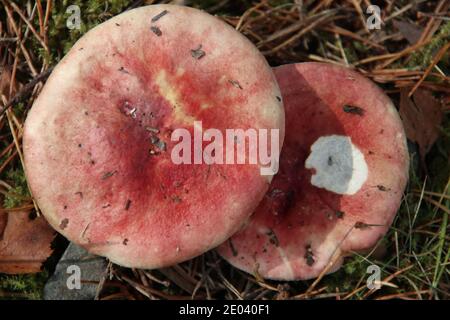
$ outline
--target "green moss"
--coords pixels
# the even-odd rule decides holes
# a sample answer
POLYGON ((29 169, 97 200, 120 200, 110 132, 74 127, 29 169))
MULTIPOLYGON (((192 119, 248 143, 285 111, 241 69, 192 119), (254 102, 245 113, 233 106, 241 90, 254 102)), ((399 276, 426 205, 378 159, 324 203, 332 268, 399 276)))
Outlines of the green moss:
POLYGON ((48 278, 48 272, 42 272, 37 274, 15 275, 4 275, 0 274, 0 299, 24 299, 35 300, 42 299, 42 295, 44 286, 48 278))
MULTIPOLYGON (((437 51, 450 41, 450 21, 441 26, 440 30, 436 36, 431 40, 431 42, 418 51, 412 54, 411 58, 408 64, 408 68, 415 68, 419 67, 423 69, 430 65, 431 62, 437 51)), ((450 61, 450 56, 448 51, 441 60, 441 63, 449 67, 450 61)))
POLYGON ((21 117, 23 116, 26 109, 24 103, 18 103, 12 106, 12 108, 14 113, 16 117, 21 117))
POLYGON ((30 194, 28 189, 24 172, 22 169, 12 169, 6 172, 6 180, 12 187, 6 194, 2 205, 6 208, 12 208, 20 206, 22 202, 30 197, 30 194))
POLYGON ((349 46, 343 48, 345 55, 349 63, 351 64, 359 60, 355 50, 353 47, 349 46))
POLYGON ((90 1, 74 0, 62 0, 54 3, 52 10, 52 19, 50 20, 48 33, 50 53, 48 55, 45 51, 40 50, 41 57, 52 63, 56 62, 62 56, 67 53, 76 41, 84 34, 95 26, 120 13, 133 1, 129 0, 94 0, 90 1), (67 12, 68 6, 75 5, 79 7, 80 11, 80 16, 81 22, 80 29, 68 29, 67 22, 73 12, 67 12))
POLYGON ((358 52, 362 53, 366 53, 370 51, 369 47, 367 46, 363 43, 359 41, 353 41, 352 44, 353 44, 353 48, 358 52))

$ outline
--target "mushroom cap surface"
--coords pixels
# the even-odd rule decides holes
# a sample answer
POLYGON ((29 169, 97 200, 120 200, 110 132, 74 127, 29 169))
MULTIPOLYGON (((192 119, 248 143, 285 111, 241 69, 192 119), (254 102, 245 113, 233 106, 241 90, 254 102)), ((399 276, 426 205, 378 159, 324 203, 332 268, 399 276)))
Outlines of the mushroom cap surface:
POLYGON ((123 266, 141 268, 159 268, 184 261, 215 247, 232 235, 252 213, 268 189, 272 177, 260 175, 260 164, 223 165, 217 164, 174 164, 171 152, 179 141, 171 141, 174 130, 183 129, 194 137, 194 122, 199 121, 204 129, 213 128, 223 131, 229 128, 280 129, 280 144, 284 133, 284 115, 278 85, 271 69, 263 57, 249 41, 230 26, 209 14, 192 8, 172 5, 152 5, 125 12, 92 29, 79 40, 55 68, 29 113, 25 126, 24 143, 26 173, 31 191, 42 212, 52 226, 70 240, 123 266))
POLYGON ((357 73, 345 68, 323 63, 300 63, 274 68, 283 95, 286 117, 286 135, 280 159, 280 171, 275 177, 268 192, 245 227, 218 248, 219 254, 237 268, 271 279, 280 280, 296 280, 316 278, 335 257, 335 264, 327 272, 336 271, 342 265, 344 256, 352 251, 364 251, 373 247, 389 228, 399 208, 408 177, 409 161, 405 135, 400 118, 392 102, 374 83, 357 73))

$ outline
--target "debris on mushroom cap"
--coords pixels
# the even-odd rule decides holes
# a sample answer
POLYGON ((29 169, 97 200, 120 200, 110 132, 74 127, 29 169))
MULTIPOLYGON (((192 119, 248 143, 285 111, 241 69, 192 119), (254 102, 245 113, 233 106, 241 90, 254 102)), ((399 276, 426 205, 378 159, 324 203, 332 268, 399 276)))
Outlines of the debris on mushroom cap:
POLYGON ((374 84, 357 73, 345 68, 319 63, 304 63, 293 65, 287 65, 274 69, 283 95, 286 117, 286 135, 280 162, 280 171, 275 177, 268 192, 247 225, 239 232, 218 248, 218 252, 233 265, 249 273, 256 272, 262 277, 281 280, 295 280, 315 278, 323 271, 334 272, 341 266, 344 256, 350 252, 371 248, 387 231, 400 205, 403 191, 407 183, 409 162, 404 131, 398 113, 389 98, 374 84), (325 269, 331 261, 336 261, 332 267, 325 269))
POLYGON ((272 177, 260 175, 261 164, 218 165, 175 165, 171 158, 171 152, 178 141, 171 141, 173 131, 182 127, 193 136, 195 121, 202 121, 203 128, 228 129, 280 129, 280 145, 284 134, 284 111, 278 97, 280 93, 274 74, 263 57, 249 41, 230 26, 211 15, 192 8, 169 5, 153 5, 128 11, 96 27, 79 40, 54 70, 31 110, 25 125, 24 148, 27 178, 33 195, 49 223, 66 237, 96 254, 102 255, 123 266, 142 268, 157 268, 184 261, 217 246, 235 232, 254 210, 268 189, 272 177), (241 88, 235 88, 230 81, 240 84, 241 88))

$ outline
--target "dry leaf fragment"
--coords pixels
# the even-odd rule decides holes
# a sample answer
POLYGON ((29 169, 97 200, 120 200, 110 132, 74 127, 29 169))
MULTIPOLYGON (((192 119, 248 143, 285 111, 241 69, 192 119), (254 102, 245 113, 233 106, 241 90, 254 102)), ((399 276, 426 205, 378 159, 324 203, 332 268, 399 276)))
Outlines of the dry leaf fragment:
POLYGON ((419 40, 424 29, 420 27, 415 24, 404 21, 398 20, 394 20, 393 22, 395 29, 396 27, 399 31, 408 42, 412 45, 416 44, 419 40))
POLYGON ((7 214, 0 213, 0 242, 3 238, 3 234, 6 226, 7 220, 7 214))
POLYGON ((7 66, 0 66, 0 98, 2 94, 3 95, 6 95, 4 96, 9 97, 10 84, 11 80, 11 72, 9 67, 7 66))
POLYGON ((51 228, 43 217, 39 217, 34 219, 30 219, 28 211, 21 212, 0 213, 0 273, 17 274, 41 272, 42 263, 52 254, 51 243, 55 236, 55 231, 51 228))
POLYGON ((432 95, 431 91, 424 89, 419 89, 413 94, 412 99, 408 97, 409 89, 411 88, 401 88, 400 111, 400 115, 403 121, 407 137, 418 144, 422 159, 425 157, 439 136, 439 125, 441 124, 443 117, 442 107, 440 102, 432 95))

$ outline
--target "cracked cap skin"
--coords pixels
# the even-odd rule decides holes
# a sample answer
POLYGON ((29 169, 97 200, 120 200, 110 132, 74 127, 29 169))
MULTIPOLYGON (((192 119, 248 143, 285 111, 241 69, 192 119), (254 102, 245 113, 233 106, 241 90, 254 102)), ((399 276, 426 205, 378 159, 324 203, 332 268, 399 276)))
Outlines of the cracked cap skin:
POLYGON ((176 143, 171 141, 172 130, 185 128, 193 135, 193 121, 202 121, 204 128, 280 129, 280 146, 284 135, 284 112, 276 79, 264 58, 250 42, 230 26, 211 15, 192 8, 169 5, 154 5, 135 9, 119 15, 96 27, 83 36, 55 68, 31 110, 25 123, 24 142, 26 173, 33 196, 49 223, 68 239, 122 266, 142 268, 157 268, 175 264, 194 257, 217 246, 238 230, 254 210, 268 189, 272 177, 260 176, 260 165, 175 165, 171 160, 171 151, 176 143))

